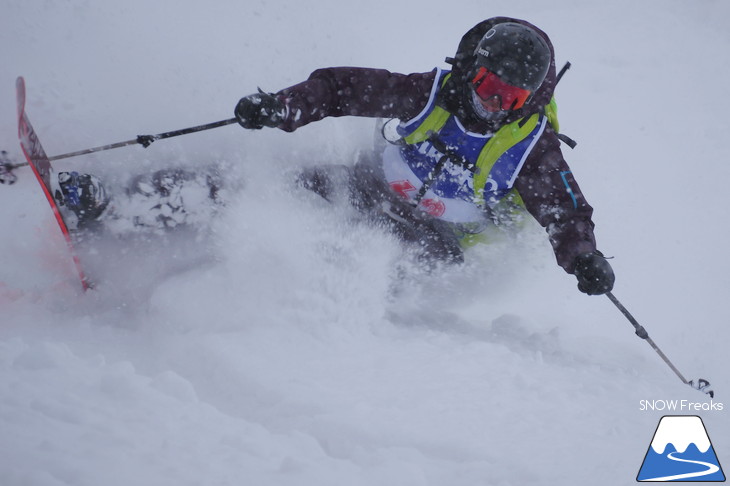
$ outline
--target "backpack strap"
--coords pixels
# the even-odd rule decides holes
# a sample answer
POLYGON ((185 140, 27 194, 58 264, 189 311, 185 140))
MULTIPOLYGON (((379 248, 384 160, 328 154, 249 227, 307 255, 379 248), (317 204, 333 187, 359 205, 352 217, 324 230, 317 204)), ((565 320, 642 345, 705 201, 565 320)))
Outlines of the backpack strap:
MULTIPOLYGON (((554 96, 553 96, 548 104, 544 108, 545 115, 547 116, 551 126, 559 139, 565 143, 573 150, 577 144, 577 142, 566 135, 559 133, 559 124, 557 116, 557 105, 554 96)), ((556 80, 556 87, 559 82, 565 73, 571 66, 571 62, 566 62, 557 75, 556 80)))
MULTIPOLYGON (((446 123, 452 114, 434 102, 434 106, 429 114, 419 125, 413 132, 403 138, 403 141, 408 144, 414 144, 422 142, 430 138, 434 134, 439 132, 446 123)), ((441 89, 445 85, 451 76, 451 73, 445 75, 441 83, 441 89)))

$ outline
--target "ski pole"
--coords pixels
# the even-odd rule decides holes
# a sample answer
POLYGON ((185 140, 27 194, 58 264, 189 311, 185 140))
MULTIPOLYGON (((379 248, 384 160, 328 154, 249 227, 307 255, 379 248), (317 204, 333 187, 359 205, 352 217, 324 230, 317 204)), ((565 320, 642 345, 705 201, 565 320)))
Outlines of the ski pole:
POLYGON ((692 380, 687 380, 654 342, 649 336, 647 331, 638 322, 616 297, 610 291, 605 294, 619 310, 629 321, 635 329, 636 335, 647 342, 680 379, 685 384, 689 385, 698 390, 710 395, 712 399, 714 396, 714 391, 709 388, 710 384, 707 380, 699 379, 696 386, 692 380))
POLYGON ((140 144, 145 148, 155 141, 161 139, 169 138, 201 131, 216 128, 238 122, 236 118, 225 120, 183 129, 162 133, 155 135, 140 135, 135 139, 108 145, 92 148, 70 153, 49 157, 50 162, 56 160, 102 151, 113 149, 135 144, 140 144))
MULTIPOLYGON (((134 139, 122 142, 91 148, 69 153, 48 157, 49 161, 53 161, 72 157, 82 155, 123 147, 135 144, 139 144, 146 148, 152 143, 157 140, 164 139, 211 129, 235 123, 237 122, 237 118, 233 118, 220 121, 188 128, 152 135, 140 135, 134 139)), ((15 164, 7 164, 3 167, 9 172, 16 168, 28 165, 28 162, 15 164)))

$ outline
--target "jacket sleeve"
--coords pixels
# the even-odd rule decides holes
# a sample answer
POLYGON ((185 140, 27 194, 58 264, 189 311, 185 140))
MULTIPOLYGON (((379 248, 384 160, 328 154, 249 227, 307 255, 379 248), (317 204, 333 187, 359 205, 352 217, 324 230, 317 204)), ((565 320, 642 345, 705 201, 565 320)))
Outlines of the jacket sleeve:
POLYGON ((574 178, 561 152, 559 140, 553 130, 548 127, 527 159, 515 182, 515 186, 530 213, 547 232, 558 263, 567 272, 572 274, 575 266, 575 258, 580 254, 597 250, 593 229, 594 225, 592 218, 593 209, 587 202, 574 178))
POLYGON ((425 73, 404 74, 392 73, 387 70, 349 67, 338 67, 315 70, 306 81, 282 90, 277 94, 288 108, 286 117, 278 128, 287 131, 293 131, 309 123, 328 117, 353 116, 409 119, 417 115, 427 104, 436 74, 436 70, 425 73))

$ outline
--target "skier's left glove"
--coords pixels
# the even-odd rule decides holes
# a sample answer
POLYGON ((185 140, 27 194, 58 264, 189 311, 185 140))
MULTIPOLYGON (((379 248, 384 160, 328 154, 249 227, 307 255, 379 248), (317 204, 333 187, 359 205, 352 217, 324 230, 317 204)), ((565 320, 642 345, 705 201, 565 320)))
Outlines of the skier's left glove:
POLYGON ((259 93, 253 94, 245 97, 240 100, 234 110, 235 115, 240 125, 248 129, 260 129, 264 127, 277 127, 285 119, 286 111, 286 106, 274 95, 259 90, 259 93))
POLYGON ((610 264, 607 260, 599 251, 579 255, 575 261, 574 273, 578 280, 578 290, 589 295, 600 295, 611 291, 613 288, 615 276, 610 264))

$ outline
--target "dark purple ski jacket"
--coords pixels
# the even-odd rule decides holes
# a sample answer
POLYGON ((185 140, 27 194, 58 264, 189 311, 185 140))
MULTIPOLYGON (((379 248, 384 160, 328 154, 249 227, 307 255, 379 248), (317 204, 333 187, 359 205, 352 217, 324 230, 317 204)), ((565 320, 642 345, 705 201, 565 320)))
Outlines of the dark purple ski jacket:
MULTIPOLYGON (((312 122, 328 117, 355 116, 408 120, 418 115, 426 105, 435 80, 436 70, 422 73, 400 74, 378 69, 347 67, 334 67, 314 71, 306 81, 280 91, 278 95, 288 108, 288 115, 278 128, 287 131, 293 131, 312 122)), ((548 126, 527 159, 515 181, 515 186, 530 213, 547 232, 559 265, 569 273, 573 273, 575 256, 596 250, 592 218, 593 210, 584 197, 562 154, 559 140, 555 132, 548 126)), ((544 83, 516 117, 528 116, 537 111, 550 100, 555 83, 554 62, 544 83)), ((468 130, 481 133, 498 128, 480 126, 478 121, 465 119, 450 110, 468 130)), ((484 22, 518 21, 514 19, 497 18, 484 22)), ((514 117, 504 122, 514 121, 514 117)))

